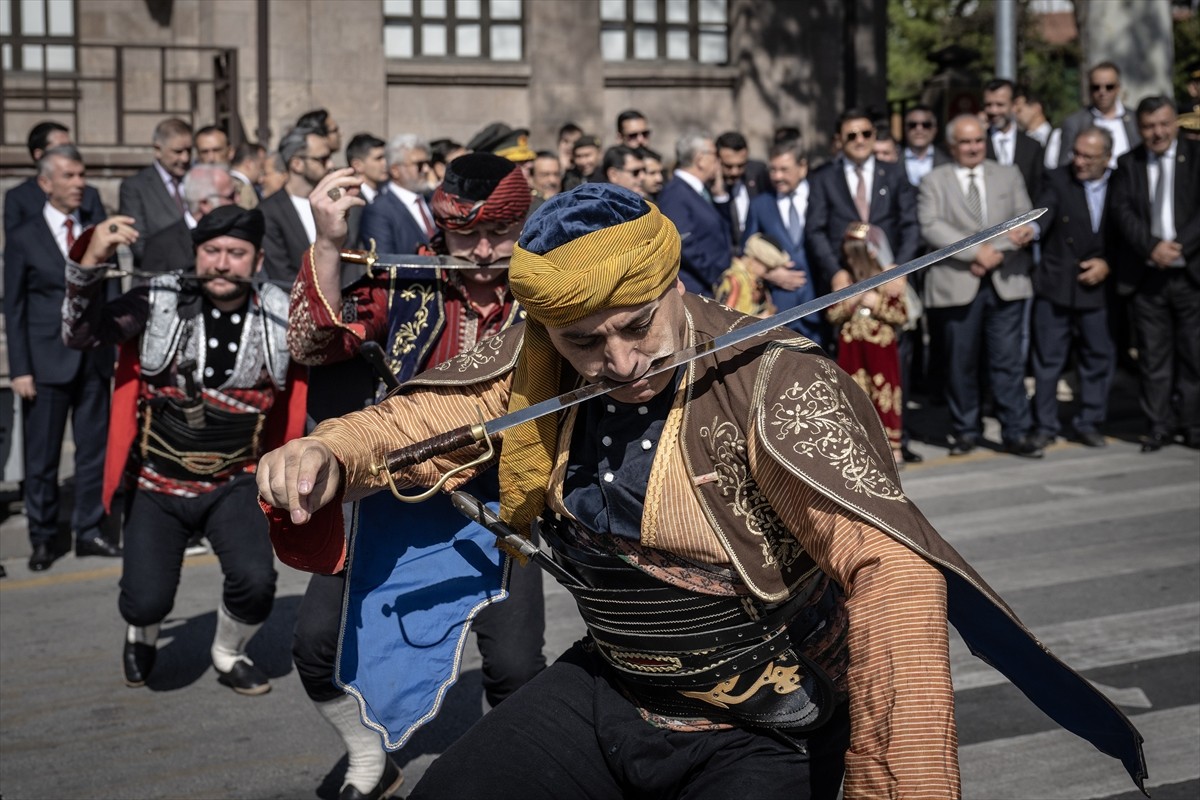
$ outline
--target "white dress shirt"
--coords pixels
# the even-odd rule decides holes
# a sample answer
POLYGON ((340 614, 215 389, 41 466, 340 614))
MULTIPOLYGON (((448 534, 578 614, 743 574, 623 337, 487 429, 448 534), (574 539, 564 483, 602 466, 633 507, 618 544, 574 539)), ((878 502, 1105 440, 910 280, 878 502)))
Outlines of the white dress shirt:
POLYGON ((1010 124, 1007 132, 993 127, 990 135, 997 162, 1004 165, 1010 165, 1014 164, 1017 128, 1016 124, 1010 124))
MULTIPOLYGON (((422 217, 418 204, 429 214, 428 208, 423 197, 400 186, 393 182, 389 181, 388 190, 399 199, 421 231, 427 232, 426 222, 422 217)), ((431 212, 428 219, 432 222, 431 212)))
MULTIPOLYGON (((1093 117, 1093 122, 1096 126, 1104 128, 1110 132, 1113 141, 1112 154, 1108 167, 1113 170, 1117 165, 1117 159, 1131 148, 1123 119, 1126 111, 1119 99, 1114 108, 1114 117, 1110 118, 1106 117, 1093 106, 1090 110, 1093 117)), ((1073 148, 1074 142, 1068 143, 1073 148)))
POLYGON ((983 163, 971 169, 955 164, 954 171, 964 198, 968 197, 970 182, 969 177, 973 172, 980 197, 982 218, 985 225, 988 218, 988 214, 986 194, 986 187, 983 163))
POLYGON ((71 219, 72 237, 77 241, 82 232, 82 227, 77 210, 69 217, 54 207, 50 202, 46 202, 42 211, 45 220, 65 260, 68 256, 66 228, 66 220, 71 219))
MULTIPOLYGON (((869 210, 871 202, 875 167, 875 159, 873 155, 868 157, 861 167, 862 171, 866 202, 869 210)), ((842 158, 845 179, 852 201, 856 198, 858 179, 856 172, 857 166, 850 159, 842 158)))
MULTIPOLYGON (((1177 236, 1176 223, 1174 216, 1174 188, 1177 142, 1173 140, 1167 151, 1161 156, 1156 156, 1152 153, 1148 153, 1147 174, 1151 213, 1154 214, 1154 201, 1159 181, 1164 181, 1163 187, 1164 201, 1160 221, 1163 241, 1175 241, 1177 236)), ((1182 256, 1170 265, 1174 267, 1181 267, 1186 264, 1182 256)))
POLYGON ((787 227, 792 204, 794 203, 800 220, 801 230, 805 228, 809 189, 807 179, 800 182, 795 190, 789 194, 777 196, 777 205, 785 227, 787 227))
POLYGON ((934 147, 930 145, 926 147, 924 155, 919 156, 909 147, 904 147, 904 163, 909 182, 914 186, 918 186, 923 178, 932 170, 934 163, 934 147))
POLYGON ((307 236, 309 244, 315 243, 316 232, 315 223, 309 199, 305 196, 288 195, 299 216, 307 236))

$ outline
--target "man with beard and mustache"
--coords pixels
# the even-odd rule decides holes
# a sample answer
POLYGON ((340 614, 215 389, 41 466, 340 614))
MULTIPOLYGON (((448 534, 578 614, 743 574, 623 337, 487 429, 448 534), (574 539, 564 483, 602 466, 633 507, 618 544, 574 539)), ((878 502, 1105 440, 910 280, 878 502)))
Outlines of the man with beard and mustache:
MULTIPOLYGON (((303 260, 292 295, 289 343, 295 360, 321 370, 354 358, 365 342, 383 343, 388 369, 402 382, 451 358, 510 327, 524 315, 507 286, 507 266, 531 203, 531 192, 521 169, 514 162, 491 153, 475 152, 452 160, 430 203, 437 230, 432 249, 474 262, 478 269, 433 271, 393 270, 373 274, 342 290, 339 252, 347 236, 346 215, 364 202, 357 194, 361 178, 348 169, 332 172, 310 195, 319 236, 303 260)), ((370 607, 380 607, 365 599, 347 567, 392 564, 399 560, 387 548, 396 537, 358 534, 354 559, 312 577, 298 613, 293 654, 300 679, 315 706, 342 738, 350 761, 340 798, 390 797, 404 777, 380 747, 379 734, 360 723, 357 701, 339 686, 352 683, 344 659, 334 680, 344 594, 363 623, 346 627, 341 648, 371 646, 370 607)), ((495 707, 544 668, 543 645, 544 621, 541 575, 536 569, 513 569, 508 587, 508 600, 482 610, 472 621, 483 659, 482 682, 487 704, 495 707)), ((445 495, 417 506, 403 506, 393 524, 399 529, 419 532, 445 530, 445 513, 457 519, 445 495)), ((470 491, 486 499, 496 497, 498 489, 485 481, 467 485, 470 491)), ((406 694, 395 706, 411 709, 424 698, 406 694)), ((365 654, 355 659, 360 666, 373 662, 365 654)), ((383 194, 367 211, 381 206, 383 194)), ((397 675, 407 671, 393 661, 397 675)))
POLYGON ((118 246, 132 244, 138 235, 129 216, 114 216, 84 234, 72 249, 66 267, 63 337, 68 346, 82 350, 120 345, 102 492, 106 508, 121 483, 126 488, 125 547, 118 609, 127 624, 123 652, 124 680, 129 687, 143 686, 153 673, 159 624, 172 610, 188 539, 196 533, 207 537, 220 560, 224 583, 211 653, 219 682, 244 695, 260 695, 271 689, 267 677, 246 654, 246 644, 272 611, 276 574, 266 526, 256 511, 255 464, 260 454, 304 432, 305 371, 289 359, 286 341, 288 293, 272 285, 250 282, 263 263, 263 213, 224 205, 205 215, 191 234, 196 251, 194 276, 162 275, 106 304, 99 293, 118 246))

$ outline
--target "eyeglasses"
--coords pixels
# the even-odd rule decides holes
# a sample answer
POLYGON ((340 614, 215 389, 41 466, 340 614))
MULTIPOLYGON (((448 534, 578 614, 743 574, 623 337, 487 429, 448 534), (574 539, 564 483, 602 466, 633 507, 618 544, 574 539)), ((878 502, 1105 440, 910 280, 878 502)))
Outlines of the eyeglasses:
POLYGON ((651 135, 651 129, 646 129, 641 131, 627 132, 623 135, 623 138, 630 140, 638 138, 649 139, 651 135))
POLYGON ((1112 92, 1117 88, 1117 84, 1091 84, 1091 91, 1094 92, 1102 91, 1112 92))
POLYGON ((864 141, 873 139, 875 136, 875 132, 873 128, 860 131, 848 131, 843 134, 844 141, 853 142, 862 137, 864 141))
POLYGON ((646 171, 645 168, 641 168, 629 169, 621 167, 622 168, 617 168, 621 171, 629 174, 635 177, 638 177, 644 175, 646 171))
POLYGON ((919 128, 928 130, 934 127, 933 121, 929 120, 914 120, 906 123, 907 129, 912 130, 919 128))

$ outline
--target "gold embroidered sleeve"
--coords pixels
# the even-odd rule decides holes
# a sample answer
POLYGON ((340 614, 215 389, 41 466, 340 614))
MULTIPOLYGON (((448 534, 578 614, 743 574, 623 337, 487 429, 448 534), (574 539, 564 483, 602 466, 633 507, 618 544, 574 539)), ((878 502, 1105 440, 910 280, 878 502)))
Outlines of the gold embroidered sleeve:
MULTIPOLYGON (((346 502, 358 499, 386 486, 386 477, 371 475, 370 466, 381 462, 388 453, 405 446, 428 439, 477 420, 480 412, 486 421, 506 413, 509 395, 509 379, 506 375, 493 380, 469 385, 428 386, 416 388, 359 411, 321 423, 310 435, 329 446, 343 468, 346 502)), ((395 475, 398 487, 431 486, 448 470, 471 460, 483 452, 479 446, 471 446, 402 471, 395 475)), ((457 477, 445 487, 450 491, 464 483, 488 465, 484 465, 457 477)))
POLYGON ((900 542, 853 515, 784 469, 752 437, 750 445, 751 468, 772 505, 818 564, 846 590, 849 619, 848 645, 850 658, 848 676, 852 730, 844 788, 845 800, 882 797, 955 798, 960 796, 953 690, 950 675, 945 582, 937 569, 900 542))

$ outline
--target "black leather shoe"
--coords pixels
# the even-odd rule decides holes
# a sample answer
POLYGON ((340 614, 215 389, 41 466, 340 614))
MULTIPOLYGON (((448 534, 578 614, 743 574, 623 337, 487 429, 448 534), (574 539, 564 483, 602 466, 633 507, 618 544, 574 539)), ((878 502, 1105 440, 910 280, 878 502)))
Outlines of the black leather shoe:
POLYGON ((1027 458, 1042 458, 1044 454, 1043 450, 1031 436, 1025 436, 1015 440, 1004 443, 1004 452, 1014 455, 1027 458))
POLYGON ((977 447, 977 440, 973 437, 958 437, 952 442, 949 451, 949 456, 962 456, 970 453, 977 447))
POLYGON ((144 686, 155 664, 157 651, 154 645, 137 642, 133 643, 126 641, 123 652, 123 660, 124 678, 126 686, 133 688, 144 686))
POLYGON ((904 463, 922 463, 924 459, 922 455, 913 451, 906 445, 901 445, 901 455, 904 463))
POLYGON ((1141 453, 1147 453, 1156 452, 1160 450, 1165 446, 1171 443, 1171 437, 1166 434, 1158 433, 1154 433, 1141 438, 1141 453))
POLYGON ((121 548, 100 537, 94 537, 86 539, 77 540, 75 544, 75 557, 95 556, 110 557, 121 557, 122 553, 121 548))
POLYGON ((271 687, 267 677, 258 667, 243 659, 238 659, 229 672, 218 672, 218 681, 242 695, 253 696, 264 694, 270 691, 271 687))
POLYGON ((56 556, 49 544, 35 544, 28 562, 28 570, 36 572, 43 571, 49 568, 56 561, 56 556))
POLYGON ((1043 449, 1055 443, 1057 439, 1057 437, 1053 435, 1043 433, 1039 433, 1028 437, 1029 441, 1038 449, 1043 449))
POLYGON ((369 792, 365 794, 350 784, 344 787, 339 795, 337 800, 385 800, 394 794, 404 782, 404 777, 402 772, 393 762, 391 758, 385 756, 385 769, 380 781, 369 792))
POLYGON ((1096 431, 1088 431, 1077 434, 1077 440, 1085 446, 1093 448, 1099 448, 1107 446, 1107 441, 1104 435, 1096 431))

